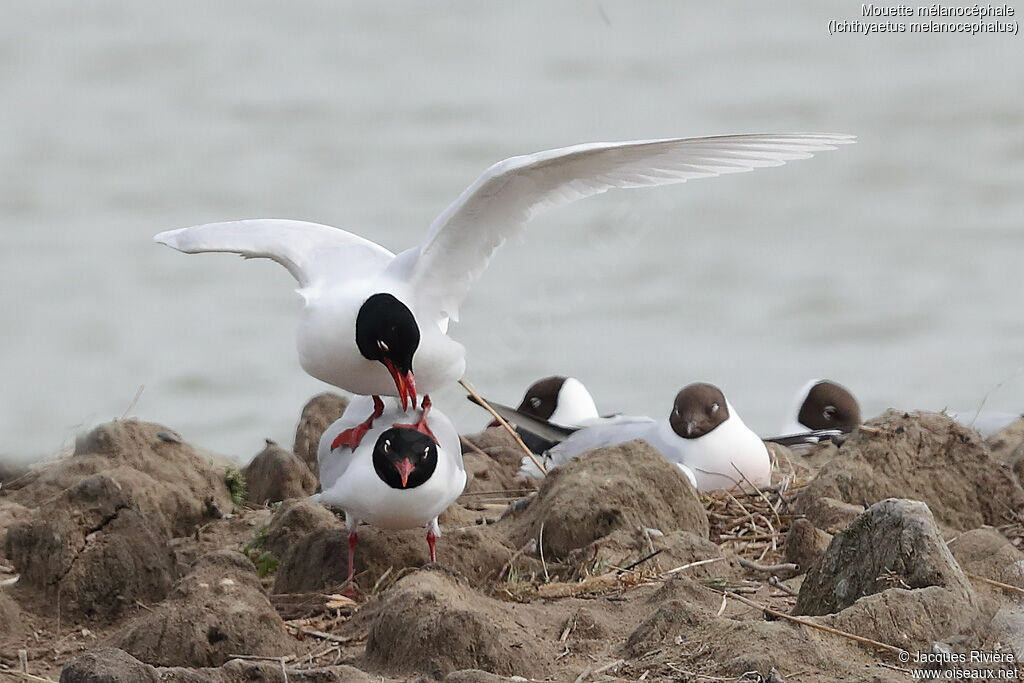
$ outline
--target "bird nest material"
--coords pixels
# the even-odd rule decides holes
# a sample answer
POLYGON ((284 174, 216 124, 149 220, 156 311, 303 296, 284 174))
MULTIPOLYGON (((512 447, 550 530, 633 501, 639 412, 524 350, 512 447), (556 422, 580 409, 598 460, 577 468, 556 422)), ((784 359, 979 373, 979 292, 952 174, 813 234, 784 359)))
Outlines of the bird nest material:
POLYGON ((802 483, 749 491, 731 490, 720 490, 702 495, 709 522, 709 538, 712 542, 742 558, 757 562, 779 559, 792 521, 798 516, 788 513, 788 501, 792 499, 792 492, 802 487, 802 483))

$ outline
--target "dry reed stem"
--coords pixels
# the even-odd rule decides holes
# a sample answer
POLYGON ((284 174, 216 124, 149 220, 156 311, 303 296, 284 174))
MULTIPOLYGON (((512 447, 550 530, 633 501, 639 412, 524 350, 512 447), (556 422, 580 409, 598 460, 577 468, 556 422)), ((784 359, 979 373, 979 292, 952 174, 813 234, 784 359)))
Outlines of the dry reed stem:
POLYGON ((1008 591, 1024 594, 1024 589, 1019 587, 997 581, 978 575, 964 572, 971 579, 979 581, 1008 591))
POLYGON ((489 458, 488 454, 464 437, 465 436, 460 435, 460 440, 462 444, 479 455, 489 458))
POLYGON ((523 451, 533 462, 545 477, 548 471, 540 462, 535 455, 525 444, 517 432, 510 426, 508 422, 501 417, 468 383, 463 380, 459 380, 459 384, 490 413, 499 423, 516 441, 523 451))
POLYGON ((766 606, 744 597, 733 591, 721 591, 711 588, 712 590, 734 598, 747 605, 761 610, 772 616, 814 629, 840 636, 854 641, 888 651, 898 655, 905 651, 900 648, 851 633, 789 615, 766 606))

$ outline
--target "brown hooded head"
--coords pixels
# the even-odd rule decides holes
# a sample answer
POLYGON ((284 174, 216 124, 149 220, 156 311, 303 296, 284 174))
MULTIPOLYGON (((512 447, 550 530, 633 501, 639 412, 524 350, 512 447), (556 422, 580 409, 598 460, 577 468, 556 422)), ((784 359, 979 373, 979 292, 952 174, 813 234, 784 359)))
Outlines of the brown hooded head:
POLYGON ((729 418, 729 411, 723 392, 713 385, 705 383, 694 383, 684 388, 677 394, 669 421, 674 432, 681 437, 687 439, 694 439, 709 433, 729 418))
POLYGON ((557 407, 559 394, 567 378, 563 376, 552 376, 537 381, 529 387, 517 410, 520 412, 542 420, 549 420, 557 407))
POLYGON ((811 387, 798 412, 797 421, 809 429, 837 429, 847 432, 851 431, 862 422, 859 405, 849 390, 831 381, 821 380, 811 387))

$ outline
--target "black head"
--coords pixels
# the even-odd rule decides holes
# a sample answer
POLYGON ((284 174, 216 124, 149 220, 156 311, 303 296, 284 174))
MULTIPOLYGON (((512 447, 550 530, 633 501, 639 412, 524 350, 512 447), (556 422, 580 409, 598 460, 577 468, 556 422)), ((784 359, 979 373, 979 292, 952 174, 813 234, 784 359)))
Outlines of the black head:
POLYGON ((694 383, 686 387, 677 394, 669 421, 674 432, 682 438, 693 439, 705 435, 729 418, 729 411, 723 392, 713 385, 705 383, 694 383))
POLYGON ((357 347, 362 355, 369 360, 382 362, 391 374, 404 409, 408 407, 407 402, 410 397, 414 406, 416 402, 416 392, 413 371, 413 358, 420 341, 420 332, 415 318, 409 308, 391 294, 379 293, 371 296, 362 305, 358 313, 355 326, 357 347))
POLYGON ((517 410, 522 413, 544 420, 549 420, 557 407, 559 394, 567 378, 562 376, 552 376, 537 381, 529 387, 517 410))
POLYGON ((394 427, 383 432, 378 438, 373 451, 373 466, 379 478, 392 488, 401 489, 415 488, 428 480, 436 468, 438 458, 437 445, 430 437, 414 429, 402 427, 394 427))
POLYGON ((839 429, 845 432, 851 431, 862 422, 859 405, 849 390, 833 382, 824 380, 812 385, 798 412, 797 421, 809 429, 839 429))

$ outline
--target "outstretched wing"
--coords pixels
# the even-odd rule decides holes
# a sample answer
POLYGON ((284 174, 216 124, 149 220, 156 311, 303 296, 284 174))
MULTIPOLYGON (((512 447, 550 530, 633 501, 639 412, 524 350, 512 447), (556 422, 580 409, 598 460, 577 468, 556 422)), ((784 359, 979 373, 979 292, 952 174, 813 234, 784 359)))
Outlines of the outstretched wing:
POLYGON ((810 158, 814 152, 834 149, 838 145, 855 142, 853 136, 810 133, 791 134, 762 134, 585 144, 510 158, 489 168, 434 221, 423 244, 402 254, 395 264, 418 292, 422 306, 438 306, 438 311, 457 320, 458 307, 496 249, 540 212, 616 188, 648 187, 780 165, 791 160, 810 158))
POLYGON ((394 258, 392 253, 371 241, 337 228, 308 222, 280 219, 253 219, 209 224, 162 232, 155 236, 155 241, 186 253, 215 252, 232 252, 247 258, 269 258, 283 265, 304 289, 329 277, 335 279, 358 276, 372 268, 382 268, 394 258))

